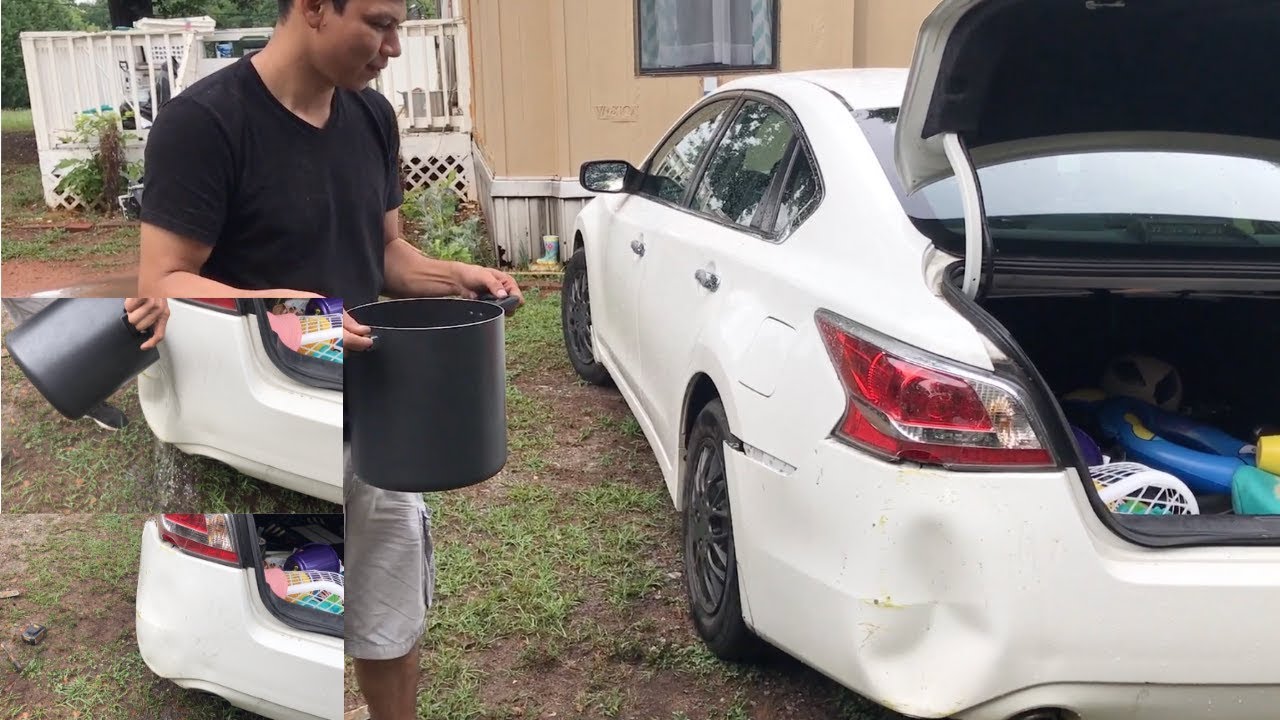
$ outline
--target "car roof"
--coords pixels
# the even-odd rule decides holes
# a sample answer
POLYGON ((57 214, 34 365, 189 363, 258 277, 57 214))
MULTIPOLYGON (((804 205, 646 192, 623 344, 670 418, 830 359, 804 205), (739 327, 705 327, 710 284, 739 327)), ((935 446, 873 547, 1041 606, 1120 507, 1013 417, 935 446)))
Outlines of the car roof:
POLYGON ((786 87, 797 81, 813 83, 839 96, 847 105, 860 110, 900 106, 904 94, 908 72, 907 68, 845 68, 837 69, 790 72, 751 76, 733 81, 722 87, 722 91, 753 89, 784 95, 786 87))

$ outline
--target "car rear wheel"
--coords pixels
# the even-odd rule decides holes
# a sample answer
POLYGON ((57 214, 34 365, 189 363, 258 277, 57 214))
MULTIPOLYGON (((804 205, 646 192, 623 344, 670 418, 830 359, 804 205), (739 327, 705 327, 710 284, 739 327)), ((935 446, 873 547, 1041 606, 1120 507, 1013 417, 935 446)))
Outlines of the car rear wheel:
POLYGON ((575 372, 584 380, 592 385, 605 386, 612 384, 607 369, 594 358, 591 336, 591 315, 585 251, 579 249, 571 257, 565 268, 562 287, 562 330, 567 353, 575 372))
POLYGON ((724 451, 730 432, 722 402, 715 398, 700 411, 689 438, 684 488, 683 545, 685 582, 690 611, 696 630, 712 652, 721 659, 737 661, 759 658, 767 646, 747 626, 743 617, 737 570, 724 451))

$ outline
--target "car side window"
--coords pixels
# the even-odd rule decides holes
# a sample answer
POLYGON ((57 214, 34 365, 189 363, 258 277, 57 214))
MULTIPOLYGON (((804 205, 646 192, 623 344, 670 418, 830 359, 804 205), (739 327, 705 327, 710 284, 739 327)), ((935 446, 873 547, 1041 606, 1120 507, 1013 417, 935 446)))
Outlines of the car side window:
POLYGON ((722 118, 732 105, 732 100, 711 103, 695 112, 672 134, 655 155, 644 181, 642 191, 646 194, 674 203, 681 203, 703 152, 713 138, 722 118))
POLYGON ((762 206, 775 174, 786 170, 783 162, 795 133, 789 121, 776 109, 758 101, 746 101, 712 155, 693 199, 693 209, 744 226, 749 226, 762 206))
POLYGON ((807 218, 817 206, 818 192, 818 179, 811 162, 808 152, 801 146, 796 148, 796 154, 782 194, 775 223, 775 227, 780 235, 787 235, 807 218))

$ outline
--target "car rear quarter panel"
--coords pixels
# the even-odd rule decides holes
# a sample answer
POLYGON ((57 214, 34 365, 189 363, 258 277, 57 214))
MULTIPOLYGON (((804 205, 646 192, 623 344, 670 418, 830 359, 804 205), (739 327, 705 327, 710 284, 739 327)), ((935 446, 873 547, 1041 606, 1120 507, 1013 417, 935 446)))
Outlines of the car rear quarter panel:
POLYGON ((871 149, 845 105, 828 91, 804 80, 773 83, 778 96, 797 114, 817 161, 825 194, 818 208, 795 232, 778 243, 761 240, 748 244, 730 260, 722 290, 728 294, 719 317, 710 319, 695 352, 694 369, 712 376, 724 399, 732 429, 739 438, 795 467, 805 463, 815 443, 827 436, 843 414, 844 392, 817 331, 813 313, 823 307, 906 343, 972 366, 991 368, 991 357, 978 331, 945 302, 925 279, 925 259, 931 245, 908 220, 871 149), (795 330, 790 334, 760 330, 775 321, 795 330), (762 347, 765 337, 770 342, 783 338, 790 348, 762 347), (775 376, 760 378, 762 364, 775 376), (761 353, 771 354, 768 362, 761 362, 761 353))

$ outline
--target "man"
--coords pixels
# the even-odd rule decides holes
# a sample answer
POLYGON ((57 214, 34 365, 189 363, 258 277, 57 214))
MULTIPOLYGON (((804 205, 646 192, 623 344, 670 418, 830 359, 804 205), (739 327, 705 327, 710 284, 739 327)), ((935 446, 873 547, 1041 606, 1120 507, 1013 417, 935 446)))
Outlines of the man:
MULTIPOLYGON (((129 321, 139 332, 152 329, 153 335, 140 345, 140 349, 150 349, 157 346, 163 339, 169 316, 168 300, 161 298, 126 298, 122 302, 129 321)), ((51 305, 55 298, 4 298, 2 303, 16 327, 51 305)), ((127 416, 115 406, 102 402, 90 409, 85 416, 103 429, 114 432, 128 426, 127 416)))
MULTIPOLYGON (((279 0, 279 17, 272 38, 261 51, 192 85, 167 104, 151 129, 145 151, 140 288, 167 296, 321 296, 342 298, 347 308, 374 300, 379 296, 522 295, 513 278, 497 270, 427 258, 400 237, 399 133, 391 103, 365 86, 401 51, 396 30, 407 14, 404 0, 279 0)), ((348 448, 344 447, 344 495, 347 528, 346 559, 352 591, 346 606, 346 645, 373 720, 416 718, 417 652, 433 581, 429 516, 420 495, 377 490, 351 475, 348 448)), ((344 316, 344 347, 354 352, 369 348, 369 329, 344 316)))

